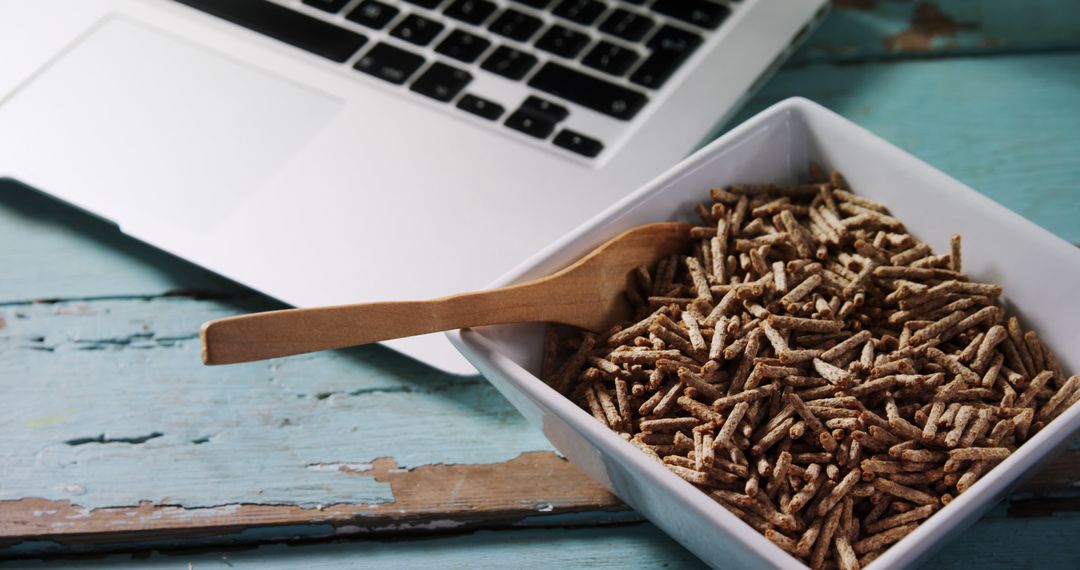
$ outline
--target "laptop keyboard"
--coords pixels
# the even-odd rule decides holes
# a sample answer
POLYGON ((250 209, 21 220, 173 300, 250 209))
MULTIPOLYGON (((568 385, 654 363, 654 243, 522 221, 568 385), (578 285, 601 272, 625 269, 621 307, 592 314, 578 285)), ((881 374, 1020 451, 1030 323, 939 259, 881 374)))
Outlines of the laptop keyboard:
POLYGON ((629 122, 731 12, 728 5, 717 0, 511 0, 498 3, 488 0, 304 0, 287 4, 261 0, 176 0, 181 3, 341 64, 349 61, 356 70, 483 119, 554 145, 557 149, 590 158, 600 155, 605 144, 597 138, 565 128, 564 124, 580 106, 618 121, 629 122), (525 83, 531 93, 510 113, 500 104, 468 90, 476 73, 497 75, 500 80, 525 83))

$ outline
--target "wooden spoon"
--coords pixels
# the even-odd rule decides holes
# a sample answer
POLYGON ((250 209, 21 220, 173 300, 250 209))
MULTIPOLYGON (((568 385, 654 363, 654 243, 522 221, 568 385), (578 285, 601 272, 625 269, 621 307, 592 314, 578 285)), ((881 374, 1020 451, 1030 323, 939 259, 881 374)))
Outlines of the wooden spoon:
POLYGON ((207 322, 201 327, 202 357, 204 364, 230 364, 346 347, 447 330, 497 324, 533 322, 551 322, 567 324, 598 332, 630 316, 630 307, 623 294, 631 271, 640 264, 648 264, 682 250, 689 241, 689 224, 657 223, 632 228, 607 242, 564 269, 544 278, 503 288, 455 295, 426 301, 384 302, 272 311, 232 317, 207 322))

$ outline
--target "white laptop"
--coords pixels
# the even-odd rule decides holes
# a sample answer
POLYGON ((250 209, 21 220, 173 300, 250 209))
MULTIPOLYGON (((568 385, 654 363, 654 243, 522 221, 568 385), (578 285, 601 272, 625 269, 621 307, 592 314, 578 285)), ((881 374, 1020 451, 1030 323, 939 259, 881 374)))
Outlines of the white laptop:
MULTIPOLYGON (((479 288, 684 157, 778 64, 825 11, 824 0, 0 0, 0 177, 10 177, 117 224, 124 232, 295 306, 429 298, 479 288)), ((452 373, 474 372, 439 334, 388 343, 393 348, 452 373)))

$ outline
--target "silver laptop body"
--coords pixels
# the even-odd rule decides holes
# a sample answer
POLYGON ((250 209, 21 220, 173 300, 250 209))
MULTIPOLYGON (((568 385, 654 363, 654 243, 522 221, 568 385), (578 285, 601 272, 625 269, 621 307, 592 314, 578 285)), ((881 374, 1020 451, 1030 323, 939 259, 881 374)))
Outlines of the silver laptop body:
MULTIPOLYGON (((823 13, 826 0, 639 0, 416 0, 409 2, 358 0, 183 0, 0 0, 0 177, 10 177, 117 224, 124 232, 295 306, 438 297, 481 287, 684 157, 777 64, 823 13)), ((472 374, 472 369, 439 334, 389 343, 394 348, 447 371, 472 374)))

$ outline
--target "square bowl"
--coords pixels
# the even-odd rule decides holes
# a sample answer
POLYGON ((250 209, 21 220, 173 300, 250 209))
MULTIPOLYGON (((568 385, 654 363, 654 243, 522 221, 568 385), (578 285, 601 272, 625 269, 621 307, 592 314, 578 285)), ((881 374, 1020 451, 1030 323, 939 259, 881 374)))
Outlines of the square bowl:
MULTIPOLYGON (((1074 286, 1080 282, 1080 250, 842 117, 810 101, 794 97, 774 105, 734 129, 515 268, 491 286, 502 286, 543 276, 560 269, 626 229, 649 222, 694 220, 693 206, 707 198, 709 188, 744 182, 794 183, 811 161, 842 172, 857 193, 886 204, 914 235, 940 251, 948 251, 948 235, 959 232, 964 238, 964 270, 975 279, 1003 285, 1005 308, 1039 333, 1066 371, 1080 370, 1080 354, 1066 350, 1080 346, 1080 299, 1074 286)), ((544 325, 506 325, 448 333, 452 342, 532 424, 538 426, 561 453, 713 567, 806 567, 712 499, 648 457, 538 378, 544 325)), ((1080 406, 1072 406, 971 487, 872 562, 867 568, 904 567, 925 559, 999 501, 1032 470, 1068 443, 1080 427, 1080 406)))

